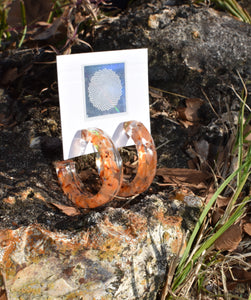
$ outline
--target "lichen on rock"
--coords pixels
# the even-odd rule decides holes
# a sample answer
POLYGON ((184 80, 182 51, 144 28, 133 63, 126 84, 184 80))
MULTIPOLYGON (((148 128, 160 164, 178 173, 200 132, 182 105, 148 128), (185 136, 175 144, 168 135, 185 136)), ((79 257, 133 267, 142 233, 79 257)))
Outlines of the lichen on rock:
POLYGON ((55 297, 52 299, 69 299, 84 296, 84 299, 153 299, 162 285, 170 259, 178 253, 181 247, 181 254, 186 246, 182 245, 183 233, 181 216, 169 216, 168 202, 163 197, 149 196, 131 210, 120 208, 107 208, 101 215, 97 212, 96 224, 91 226, 87 230, 76 232, 52 232, 45 229, 40 225, 31 225, 13 230, 1 230, 1 268, 3 272, 8 293, 10 299, 15 299, 33 294, 33 299, 48 299, 48 297, 55 297))

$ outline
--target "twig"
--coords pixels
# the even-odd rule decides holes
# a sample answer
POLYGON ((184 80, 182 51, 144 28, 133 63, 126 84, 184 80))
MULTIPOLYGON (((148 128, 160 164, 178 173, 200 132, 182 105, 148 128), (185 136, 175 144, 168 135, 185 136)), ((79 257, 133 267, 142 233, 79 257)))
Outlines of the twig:
POLYGON ((249 111, 250 113, 251 111, 251 110, 249 106, 245 103, 244 102, 242 98, 240 96, 236 91, 234 87, 232 85, 231 88, 237 97, 245 106, 249 111))
POLYGON ((154 114, 153 113, 152 118, 154 118, 159 116, 163 116, 171 122, 175 124, 180 126, 180 123, 176 121, 175 120, 170 118, 166 112, 158 112, 154 114))
POLYGON ((172 141, 168 140, 166 141, 157 147, 156 148, 157 151, 159 149, 172 141))
POLYGON ((187 96, 182 95, 175 93, 171 92, 161 89, 150 86, 150 88, 154 89, 161 92, 175 96, 183 98, 187 98, 187 96))
POLYGON ((204 255, 206 251, 206 249, 203 254, 202 252, 202 256, 198 259, 198 262, 196 267, 194 271, 194 273, 191 279, 190 281, 189 279, 188 286, 186 288, 186 290, 184 294, 185 298, 187 296, 197 276, 201 268, 203 257, 204 259, 204 255))
POLYGON ((223 262, 221 268, 222 281, 224 292, 224 297, 226 300, 230 300, 228 291, 226 282, 226 278, 225 273, 223 267, 223 262))
POLYGON ((127 200, 123 205, 122 207, 124 207, 137 197, 140 195, 138 194, 137 194, 133 196, 128 199, 129 198, 117 196, 114 198, 117 199, 119 201, 127 200))
POLYGON ((218 119, 222 119, 220 117, 214 108, 210 100, 202 88, 201 90, 204 96, 208 102, 213 112, 214 112, 218 119))

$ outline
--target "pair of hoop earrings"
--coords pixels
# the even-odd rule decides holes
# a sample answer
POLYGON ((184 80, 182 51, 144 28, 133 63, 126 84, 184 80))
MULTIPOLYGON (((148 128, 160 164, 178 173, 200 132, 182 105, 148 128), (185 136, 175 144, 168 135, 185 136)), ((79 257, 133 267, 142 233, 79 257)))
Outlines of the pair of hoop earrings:
POLYGON ((123 165, 122 160, 118 151, 110 137, 104 133, 101 129, 96 128, 86 129, 81 131, 81 142, 86 146, 89 142, 94 146, 97 151, 97 155, 96 164, 102 183, 100 190, 95 195, 82 189, 82 183, 76 171, 76 166, 73 160, 60 161, 55 163, 56 170, 59 182, 64 192, 75 205, 82 208, 94 208, 111 201, 116 195, 122 197, 127 197, 142 193, 149 187, 152 182, 156 172, 157 156, 153 140, 150 134, 146 128, 141 122, 133 121, 121 123, 121 128, 128 139, 131 138, 135 142, 138 158, 138 165, 137 172, 134 178, 130 183, 123 180, 123 165))

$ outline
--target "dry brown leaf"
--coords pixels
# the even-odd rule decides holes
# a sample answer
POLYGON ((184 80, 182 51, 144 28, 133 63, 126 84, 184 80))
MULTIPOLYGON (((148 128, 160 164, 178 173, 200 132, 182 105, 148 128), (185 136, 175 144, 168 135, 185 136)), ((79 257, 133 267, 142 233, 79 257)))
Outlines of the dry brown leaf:
POLYGON ((239 244, 242 239, 242 228, 240 224, 239 223, 231 226, 215 241, 215 247, 217 250, 226 251, 233 251, 237 248, 239 244))
POLYGON ((245 223, 243 226, 243 231, 249 235, 251 236, 251 223, 245 223))
POLYGON ((236 284, 243 283, 247 283, 251 284, 251 272, 246 270, 235 267, 231 268, 231 271, 226 272, 227 282, 227 286, 229 290, 232 290, 236 288, 236 284))
POLYGON ((206 181, 211 178, 211 175, 208 173, 193 169, 171 168, 158 168, 156 174, 157 175, 162 177, 164 182, 170 184, 180 184, 199 189, 205 189, 209 186, 208 185, 206 181))
POLYGON ((248 143, 249 142, 251 141, 251 125, 248 124, 245 128, 244 131, 244 136, 246 136, 245 139, 248 143))
MULTIPOLYGON (((226 197, 219 195, 216 201, 217 206, 218 208, 222 208, 227 206, 230 200, 230 197, 226 197)), ((214 194, 215 193, 215 189, 213 185, 211 187, 210 185, 209 192, 206 197, 205 202, 206 203, 208 203, 214 194)))
POLYGON ((76 208, 60 204, 55 203, 51 203, 52 205, 56 207, 64 213, 69 216, 75 216, 80 214, 80 213, 76 208))
POLYGON ((240 282, 250 282, 251 284, 251 272, 249 272, 245 270, 237 268, 234 268, 231 270, 234 277, 233 279, 235 279, 239 281, 240 282))
POLYGON ((220 208, 218 208, 213 212, 212 217, 212 224, 213 226, 216 225, 216 224, 220 219, 223 215, 224 214, 224 210, 220 208))
POLYGON ((226 197, 219 195, 216 201, 217 205, 219 208, 224 207, 226 207, 228 204, 231 198, 230 197, 226 197))
POLYGON ((202 100, 198 98, 189 98, 187 99, 186 100, 186 107, 182 107, 178 108, 179 118, 184 121, 188 121, 188 125, 190 124, 189 122, 192 122, 192 124, 199 121, 198 111, 203 103, 203 100, 202 100))
POLYGON ((180 123, 186 128, 187 128, 191 127, 195 125, 194 123, 186 120, 179 120, 180 123))
POLYGON ((196 164, 193 159, 191 159, 187 161, 188 168, 191 169, 197 169, 196 164))

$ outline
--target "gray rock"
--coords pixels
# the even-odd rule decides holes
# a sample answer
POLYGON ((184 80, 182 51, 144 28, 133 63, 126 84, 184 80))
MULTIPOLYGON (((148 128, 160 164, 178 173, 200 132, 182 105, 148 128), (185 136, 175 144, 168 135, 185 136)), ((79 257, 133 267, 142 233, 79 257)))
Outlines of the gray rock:
MULTIPOLYGON (((53 232, 46 230, 40 225, 35 224, 13 230, 0 230, 0 237, 1 246, 0 255, 0 264, 5 280, 9 300, 22 299, 41 299, 115 299, 120 300, 155 299, 164 282, 167 268, 172 258, 181 250, 180 255, 186 247, 182 242, 184 231, 182 224, 182 218, 178 215, 186 209, 186 205, 181 203, 179 205, 177 216, 170 216, 174 211, 171 207, 171 203, 164 194, 148 196, 136 205, 132 205, 130 209, 118 208, 106 208, 102 213, 94 212, 92 216, 92 225, 81 231, 53 232)), ((194 212, 198 216, 199 209, 195 210, 191 206, 190 213, 194 212)))
POLYGON ((244 80, 251 76, 251 25, 237 20, 230 16, 207 7, 196 8, 192 6, 167 6, 164 1, 148 1, 140 6, 131 9, 119 17, 104 23, 94 38, 94 51, 125 49, 147 47, 149 51, 149 74, 150 84, 164 89, 171 92, 175 92, 190 97, 203 97, 202 88, 211 100, 219 104, 219 100, 232 94, 229 86, 233 85, 237 88, 241 86, 237 71, 241 74, 244 80))

